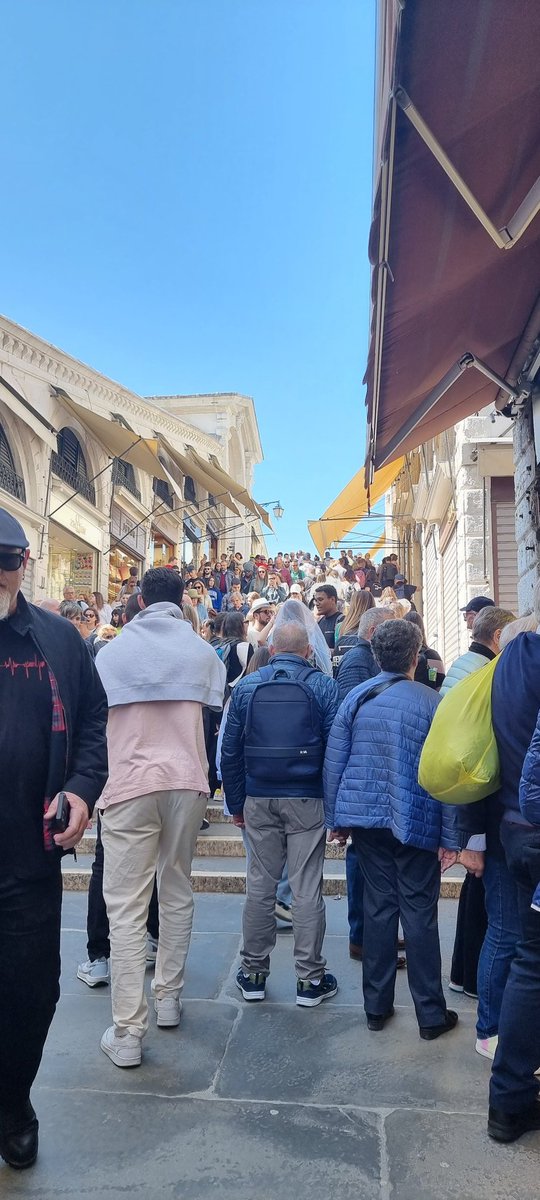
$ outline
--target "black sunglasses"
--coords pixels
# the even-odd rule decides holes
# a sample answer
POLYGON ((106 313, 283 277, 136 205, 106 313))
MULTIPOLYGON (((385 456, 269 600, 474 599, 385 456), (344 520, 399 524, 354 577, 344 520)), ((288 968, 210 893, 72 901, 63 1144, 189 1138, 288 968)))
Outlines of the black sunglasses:
POLYGON ((25 557, 25 551, 15 551, 13 552, 4 552, 0 553, 0 569, 7 572, 12 572, 18 570, 23 564, 25 557))

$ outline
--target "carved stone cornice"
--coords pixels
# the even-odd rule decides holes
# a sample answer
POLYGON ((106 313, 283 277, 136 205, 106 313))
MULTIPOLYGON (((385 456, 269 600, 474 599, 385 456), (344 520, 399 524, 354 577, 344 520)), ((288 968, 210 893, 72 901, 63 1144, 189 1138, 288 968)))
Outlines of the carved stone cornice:
POLYGON ((220 449, 218 440, 155 405, 83 364, 31 333, 2 317, 0 321, 0 351, 10 362, 13 367, 21 369, 45 379, 47 383, 63 387, 66 392, 72 392, 74 400, 95 402, 98 412, 100 407, 124 414, 129 424, 129 415, 144 423, 149 430, 163 431, 173 443, 193 445, 207 454, 214 453, 220 449))

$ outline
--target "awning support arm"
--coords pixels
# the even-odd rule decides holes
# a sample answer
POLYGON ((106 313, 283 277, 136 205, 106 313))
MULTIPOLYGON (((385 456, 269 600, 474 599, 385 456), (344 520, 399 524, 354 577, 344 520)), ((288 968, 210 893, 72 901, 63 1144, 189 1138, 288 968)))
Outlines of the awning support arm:
POLYGON ((422 402, 389 442, 384 451, 384 457, 377 465, 377 470, 392 461, 397 451, 409 435, 466 370, 474 367, 515 400, 518 400, 518 392, 506 382, 486 364, 470 352, 466 352, 449 370, 428 394, 422 402))
POLYGON ((496 227, 450 159, 406 92, 402 87, 398 87, 394 94, 395 100, 475 216, 499 249, 511 249, 540 210, 540 179, 537 179, 514 214, 500 230, 496 227))

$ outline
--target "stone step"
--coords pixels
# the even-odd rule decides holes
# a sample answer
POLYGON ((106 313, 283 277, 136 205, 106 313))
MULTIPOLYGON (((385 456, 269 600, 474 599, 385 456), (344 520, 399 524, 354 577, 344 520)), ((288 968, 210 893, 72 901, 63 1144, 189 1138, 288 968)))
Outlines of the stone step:
MULTIPOLYGON (((207 832, 200 834, 196 844, 196 855, 204 858, 222 857, 245 858, 245 851, 240 831, 237 827, 222 822, 213 824, 207 832)), ((77 854, 78 858, 86 856, 94 857, 96 836, 95 831, 88 830, 77 847, 77 854)), ((345 850, 335 843, 326 845, 325 856, 327 860, 343 860, 345 856, 345 850)))
MULTIPOLYGON (((194 892, 223 893, 245 893, 245 870, 237 870, 229 858, 214 859, 211 863, 198 858, 194 858, 191 879, 194 892)), ((91 872, 91 859, 82 855, 75 865, 70 857, 63 860, 63 883, 65 891, 88 891, 91 872)), ((323 891, 325 896, 346 897, 346 878, 339 863, 330 862, 326 864, 323 879, 323 891)), ((459 897, 462 881, 460 874, 448 872, 441 881, 441 899, 455 899, 459 897)))

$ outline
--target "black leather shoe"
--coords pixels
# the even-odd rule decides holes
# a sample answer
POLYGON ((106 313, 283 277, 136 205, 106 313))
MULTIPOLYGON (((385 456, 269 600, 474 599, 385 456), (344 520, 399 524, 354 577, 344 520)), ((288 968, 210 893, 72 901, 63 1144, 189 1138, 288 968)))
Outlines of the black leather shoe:
POLYGON ((454 1029, 458 1021, 458 1014, 453 1010, 447 1010, 445 1022, 436 1026, 424 1027, 419 1027, 420 1038, 430 1041, 436 1039, 442 1035, 454 1029))
POLYGON ((381 1031, 384 1027, 386 1023, 394 1014, 394 1008, 392 1007, 385 1015, 378 1015, 366 1013, 367 1022, 367 1026, 370 1031, 381 1031))
POLYGON ((5 1117, 0 1128, 0 1155, 8 1165, 16 1169, 24 1169, 30 1167, 35 1163, 38 1152, 38 1121, 32 1107, 29 1103, 27 1111, 22 1117, 5 1117))
POLYGON ((490 1106, 489 1109, 487 1130, 490 1137, 497 1141, 507 1143, 513 1142, 529 1131, 540 1129, 540 1102, 536 1101, 515 1113, 508 1113, 490 1106))

